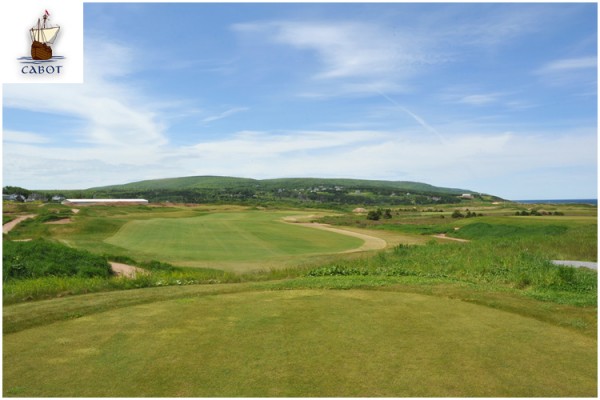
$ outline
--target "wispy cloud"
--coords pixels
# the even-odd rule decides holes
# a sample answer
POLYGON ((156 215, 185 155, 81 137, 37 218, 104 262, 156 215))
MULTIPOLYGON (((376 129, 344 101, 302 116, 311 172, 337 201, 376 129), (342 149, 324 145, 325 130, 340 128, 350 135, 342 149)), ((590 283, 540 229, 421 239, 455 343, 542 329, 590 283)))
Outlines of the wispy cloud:
MULTIPOLYGON (((333 89, 334 94, 368 93, 372 95, 375 90, 396 91, 401 90, 406 79, 419 71, 420 66, 441 62, 440 54, 428 51, 427 37, 412 33, 404 34, 395 29, 370 23, 353 21, 329 21, 325 22, 313 21, 270 21, 252 23, 236 24, 232 28, 240 34, 257 36, 261 40, 294 48, 315 54, 319 64, 319 69, 309 77, 316 83, 325 84, 333 82, 336 86, 327 86, 326 90, 330 95, 333 89)), ((324 90, 304 91, 303 96, 323 96, 324 90)))
POLYGON ((3 130, 2 137, 4 142, 36 144, 46 143, 50 142, 50 139, 42 135, 34 133, 21 131, 7 130, 3 130))
MULTIPOLYGON (((133 58, 127 47, 106 42, 96 47, 91 39, 86 42, 91 48, 86 59, 86 83, 65 85, 42 84, 30 85, 5 85, 3 99, 4 107, 66 116, 79 121, 77 131, 67 132, 70 140, 81 143, 87 143, 99 150, 91 152, 115 163, 120 162, 115 157, 120 154, 130 162, 147 163, 151 154, 158 154, 159 148, 168 142, 163 125, 156 111, 148 105, 151 101, 132 85, 113 79, 125 76, 131 72, 133 58), (94 61, 110 59, 111 63, 94 61)), ((72 152, 75 159, 86 152, 66 146, 57 156, 64 157, 72 152)), ((51 141, 48 132, 36 132, 29 142, 51 141)))
POLYGON ((572 58, 568 58, 556 60, 550 62, 542 67, 535 72, 543 75, 550 74, 563 73, 568 72, 566 73, 574 72, 578 70, 587 69, 597 69, 597 57, 587 56, 588 57, 572 58))
POLYGON ((590 93, 597 94, 597 56, 584 56, 586 57, 556 59, 545 64, 533 72, 545 85, 556 87, 571 87, 576 90, 578 94, 584 93, 586 95, 590 95, 590 93))
POLYGON ((486 94, 475 94, 467 95, 459 99, 460 104, 461 103, 478 106, 485 105, 496 102, 501 95, 502 94, 496 93, 490 93, 486 94))
POLYGON ((250 109, 247 107, 238 107, 236 108, 232 108, 218 114, 204 118, 202 121, 206 123, 222 119, 241 112, 247 111, 250 109))

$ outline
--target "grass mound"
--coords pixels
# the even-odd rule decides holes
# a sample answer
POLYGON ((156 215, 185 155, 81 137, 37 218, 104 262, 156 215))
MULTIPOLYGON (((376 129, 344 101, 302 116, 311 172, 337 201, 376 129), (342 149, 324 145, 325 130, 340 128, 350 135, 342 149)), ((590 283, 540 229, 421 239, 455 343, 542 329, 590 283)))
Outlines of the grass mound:
POLYGON ((96 255, 84 250, 73 249, 66 246, 40 239, 26 242, 3 241, 3 281, 22 279, 31 279, 49 276, 62 277, 72 276, 83 277, 109 277, 111 273, 110 265, 104 257, 96 255))
POLYGON ((521 236, 542 235, 550 235, 552 236, 564 234, 568 229, 565 225, 531 225, 527 226, 521 225, 493 224, 482 222, 467 224, 458 231, 453 233, 453 236, 466 239, 501 238, 521 236))

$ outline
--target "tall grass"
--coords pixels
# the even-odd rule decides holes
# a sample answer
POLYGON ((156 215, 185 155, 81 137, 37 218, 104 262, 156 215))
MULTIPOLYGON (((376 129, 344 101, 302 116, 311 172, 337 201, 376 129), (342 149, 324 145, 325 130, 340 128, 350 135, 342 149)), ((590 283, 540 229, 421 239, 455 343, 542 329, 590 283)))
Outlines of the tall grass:
POLYGON ((555 293, 554 300, 558 300, 562 293, 573 293, 578 295, 578 302, 585 304, 597 304, 597 272, 584 268, 580 269, 553 265, 544 253, 528 247, 530 240, 507 240, 481 241, 464 244, 442 245, 431 242, 424 246, 415 246, 399 245, 391 252, 381 252, 377 256, 360 260, 341 260, 335 263, 310 270, 307 276, 411 276, 423 278, 433 278, 467 282, 475 284, 481 283, 506 286, 512 288, 536 292, 543 291, 547 294, 546 299, 553 299, 551 293, 555 293))

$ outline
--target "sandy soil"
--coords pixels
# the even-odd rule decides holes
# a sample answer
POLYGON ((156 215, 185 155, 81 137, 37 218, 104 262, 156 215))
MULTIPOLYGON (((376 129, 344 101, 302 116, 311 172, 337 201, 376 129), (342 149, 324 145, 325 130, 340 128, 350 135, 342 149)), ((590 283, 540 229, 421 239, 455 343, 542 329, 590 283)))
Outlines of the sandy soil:
POLYGON ((6 233, 10 232, 15 226, 24 220, 27 219, 35 217, 35 214, 31 214, 29 215, 25 215, 18 217, 15 219, 3 225, 3 234, 6 233))
POLYGON ((313 223, 294 223, 297 225, 324 230, 358 238, 364 241, 363 245, 358 248, 349 250, 342 252, 343 253, 348 253, 372 250, 378 250, 383 249, 387 247, 387 242, 380 238, 356 232, 333 227, 327 224, 313 223))
POLYGON ((133 266, 121 263, 113 262, 109 262, 114 273, 115 272, 117 276, 124 276, 130 278, 135 278, 138 273, 144 274, 148 272, 143 269, 133 266))
POLYGON ((76 209, 74 208, 70 210, 75 214, 79 213, 80 209, 76 209))
POLYGON ((567 266, 575 267, 580 268, 587 268, 597 270, 598 268, 598 263, 596 262, 577 261, 567 260, 551 260, 552 263, 556 265, 567 266))
POLYGON ((53 221, 45 222, 45 224, 58 224, 56 225, 64 224, 68 224, 72 222, 73 221, 69 218, 66 218, 62 219, 53 221))
POLYGON ((451 240, 459 242, 469 242, 469 240, 465 239, 455 238, 446 236, 446 234, 437 234, 439 235, 434 235, 432 236, 438 238, 442 239, 451 240))

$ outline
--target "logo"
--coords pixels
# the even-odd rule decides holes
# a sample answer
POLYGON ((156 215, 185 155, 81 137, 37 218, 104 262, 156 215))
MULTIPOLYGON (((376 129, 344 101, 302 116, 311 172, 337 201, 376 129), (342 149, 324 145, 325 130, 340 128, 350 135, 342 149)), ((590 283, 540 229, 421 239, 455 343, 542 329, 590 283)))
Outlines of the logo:
POLYGON ((17 58, 22 65, 21 73, 27 75, 57 75, 63 73, 63 65, 59 65, 65 57, 54 54, 51 45, 53 45, 59 36, 60 26, 54 25, 50 22, 50 13, 46 9, 41 18, 38 18, 37 23, 29 30, 31 41, 30 52, 30 56, 17 58))

